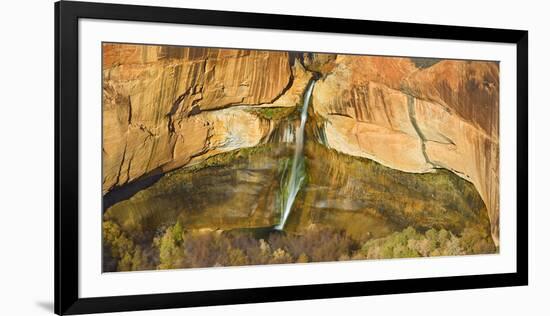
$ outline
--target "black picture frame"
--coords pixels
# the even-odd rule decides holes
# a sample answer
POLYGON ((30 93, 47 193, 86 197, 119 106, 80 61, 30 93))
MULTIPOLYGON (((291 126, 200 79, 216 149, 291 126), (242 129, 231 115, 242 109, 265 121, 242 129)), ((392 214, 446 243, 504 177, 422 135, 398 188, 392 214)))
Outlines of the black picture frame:
POLYGON ((55 4, 55 313, 60 314, 75 314, 220 305, 374 295, 527 285, 528 281, 528 127, 528 31, 515 30, 373 21, 282 15, 129 5, 61 1, 55 4), (83 18, 95 19, 171 23, 284 30, 291 30, 420 38, 509 43, 517 45, 517 259, 517 272, 511 273, 345 283, 223 290, 142 295, 83 298, 78 297, 78 198, 79 163, 78 142, 78 44, 79 40, 78 21, 83 18))

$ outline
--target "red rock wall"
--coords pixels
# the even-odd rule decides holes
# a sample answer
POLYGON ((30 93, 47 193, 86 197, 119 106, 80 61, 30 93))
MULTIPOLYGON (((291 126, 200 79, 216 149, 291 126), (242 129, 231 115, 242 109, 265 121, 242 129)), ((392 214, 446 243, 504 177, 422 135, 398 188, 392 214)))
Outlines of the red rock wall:
POLYGON ((261 106, 294 106, 299 102, 305 83, 310 74, 290 67, 288 54, 284 52, 255 51, 223 49, 186 48, 117 44, 103 44, 103 191, 107 192, 114 187, 122 185, 157 170, 165 171, 185 165, 193 159, 199 159, 215 153, 241 147, 256 146, 273 128, 273 122, 264 120, 248 111, 246 107, 261 106), (296 75, 292 75, 293 71, 299 71, 296 75))
POLYGON ((370 158, 390 167, 409 172, 429 172, 437 167, 450 170, 474 184, 485 202, 491 222, 493 239, 498 246, 499 240, 499 139, 498 135, 499 91, 499 73, 498 64, 491 62, 459 61, 441 61, 427 68, 418 68, 410 58, 399 58, 364 56, 339 56, 333 61, 334 67, 317 82, 313 94, 312 109, 323 123, 327 146, 348 154, 370 158))

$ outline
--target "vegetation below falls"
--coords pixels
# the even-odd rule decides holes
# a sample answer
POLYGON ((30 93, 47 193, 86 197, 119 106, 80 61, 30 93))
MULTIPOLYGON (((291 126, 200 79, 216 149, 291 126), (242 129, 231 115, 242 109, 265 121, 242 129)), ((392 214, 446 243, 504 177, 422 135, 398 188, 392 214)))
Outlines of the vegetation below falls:
POLYGON ((145 247, 138 245, 113 222, 105 221, 103 225, 106 250, 108 251, 104 264, 108 271, 130 271, 141 270, 253 265, 264 264, 299 263, 331 261, 446 256, 491 253, 496 250, 489 235, 472 228, 465 229, 460 236, 443 229, 431 229, 421 233, 410 227, 382 238, 371 239, 362 243, 347 236, 345 232, 333 230, 329 228, 312 226, 301 234, 273 232, 264 238, 257 238, 250 233, 211 231, 186 231, 179 222, 158 233, 150 244, 145 247))

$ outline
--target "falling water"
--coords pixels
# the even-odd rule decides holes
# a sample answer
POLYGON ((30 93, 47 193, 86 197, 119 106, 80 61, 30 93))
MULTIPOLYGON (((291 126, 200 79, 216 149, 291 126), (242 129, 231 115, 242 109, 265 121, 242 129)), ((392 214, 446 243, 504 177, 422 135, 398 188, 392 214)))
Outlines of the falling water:
POLYGON ((281 218, 279 223, 274 229, 282 230, 290 213, 293 203, 302 184, 305 178, 305 166, 303 150, 304 146, 305 126, 308 114, 308 107, 315 80, 312 80, 309 84, 305 93, 301 110, 300 125, 296 133, 296 142, 294 155, 289 171, 286 165, 282 178, 280 199, 281 207, 281 218))

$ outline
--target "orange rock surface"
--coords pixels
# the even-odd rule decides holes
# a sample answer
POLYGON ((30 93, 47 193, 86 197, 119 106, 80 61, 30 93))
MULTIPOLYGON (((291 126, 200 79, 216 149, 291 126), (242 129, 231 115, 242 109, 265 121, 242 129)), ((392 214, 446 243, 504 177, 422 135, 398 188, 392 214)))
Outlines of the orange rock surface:
POLYGON ((255 146, 265 139, 274 127, 274 122, 263 119, 249 112, 248 107, 282 107, 295 106, 300 102, 303 91, 311 75, 298 66, 291 67, 287 53, 262 51, 221 49, 188 48, 119 44, 103 44, 103 188, 105 192, 153 172, 170 170, 185 165, 194 159, 237 148, 255 146))
POLYGON ((338 56, 334 69, 317 82, 314 89, 312 107, 314 114, 323 124, 326 146, 351 155, 366 157, 393 168, 409 172, 429 172, 437 168, 445 168, 473 183, 486 204, 491 222, 493 239, 498 246, 499 239, 499 140, 498 136, 499 78, 498 64, 491 62, 442 60, 426 68, 418 68, 411 59, 368 56, 338 56))
POLYGON ((442 167, 473 183, 487 206, 492 227, 493 240, 499 244, 499 66, 493 62, 445 60, 420 63, 411 58, 323 54, 303 54, 267 51, 172 47, 118 44, 103 44, 103 193, 154 172, 163 172, 201 161, 214 154, 244 147, 252 147, 265 142, 277 127, 279 122, 254 113, 251 109, 292 107, 299 106, 307 84, 315 72, 320 78, 315 84, 309 111, 311 118, 307 124, 315 124, 324 136, 317 140, 330 148, 349 155, 367 157, 392 168, 408 172, 425 173, 442 167))

